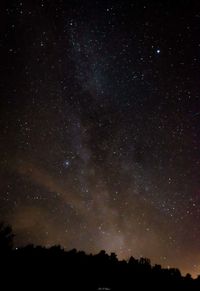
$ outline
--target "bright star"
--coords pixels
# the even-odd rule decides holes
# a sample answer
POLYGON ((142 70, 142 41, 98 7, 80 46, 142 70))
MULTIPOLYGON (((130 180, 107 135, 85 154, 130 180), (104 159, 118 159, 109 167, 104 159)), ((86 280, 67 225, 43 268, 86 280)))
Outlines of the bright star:
POLYGON ((160 54, 161 50, 160 52, 160 49, 157 49, 156 52, 158 54, 160 54))
POLYGON ((68 160, 64 160, 63 164, 64 168, 68 168, 70 165, 70 161, 68 160))

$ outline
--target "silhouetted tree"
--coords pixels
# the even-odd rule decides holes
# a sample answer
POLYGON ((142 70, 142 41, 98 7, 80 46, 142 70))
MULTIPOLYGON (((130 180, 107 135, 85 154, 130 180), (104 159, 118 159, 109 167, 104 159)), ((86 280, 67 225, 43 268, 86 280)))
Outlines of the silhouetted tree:
POLYGON ((117 259, 117 255, 113 252, 111 252, 110 259, 112 263, 116 263, 118 260, 117 259))
POLYGON ((187 273, 185 277, 185 278, 187 281, 191 281, 192 279, 191 274, 187 273))
POLYGON ((12 231, 12 229, 8 224, 7 227, 4 223, 0 223, 0 254, 2 255, 12 251, 13 245, 13 241, 14 235, 12 231))

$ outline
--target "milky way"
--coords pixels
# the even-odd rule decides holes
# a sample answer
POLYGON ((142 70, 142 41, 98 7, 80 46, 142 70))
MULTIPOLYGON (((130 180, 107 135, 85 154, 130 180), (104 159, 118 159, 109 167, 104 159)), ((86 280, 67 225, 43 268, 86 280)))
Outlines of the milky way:
POLYGON ((155 263, 180 268, 183 273, 189 272, 193 275, 200 273, 200 181, 199 177, 200 161, 200 114, 199 76, 200 52, 200 7, 198 1, 52 1, 37 0, 33 1, 1 1, 1 48, 0 149, 1 156, 0 165, 0 220, 12 225, 15 235, 15 245, 38 244, 46 246, 60 244, 67 249, 75 248, 94 253, 104 249, 108 252, 115 251, 120 259, 131 257, 148 257, 155 263))

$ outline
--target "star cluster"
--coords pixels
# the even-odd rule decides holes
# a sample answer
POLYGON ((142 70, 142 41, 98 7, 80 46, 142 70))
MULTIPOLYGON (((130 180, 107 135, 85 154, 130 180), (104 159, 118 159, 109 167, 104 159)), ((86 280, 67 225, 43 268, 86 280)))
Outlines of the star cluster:
POLYGON ((0 165, 0 219, 13 225, 16 246, 32 243, 46 245, 60 244, 67 249, 76 248, 95 253, 102 249, 116 252, 119 258, 138 257, 143 256, 163 265, 179 267, 183 273, 189 272, 194 275, 200 273, 200 181, 199 177, 200 157, 200 102, 199 87, 200 41, 199 37, 200 23, 200 1, 89 1, 43 1, 21 1, 1 2, 1 48, 0 149, 1 156, 0 165))

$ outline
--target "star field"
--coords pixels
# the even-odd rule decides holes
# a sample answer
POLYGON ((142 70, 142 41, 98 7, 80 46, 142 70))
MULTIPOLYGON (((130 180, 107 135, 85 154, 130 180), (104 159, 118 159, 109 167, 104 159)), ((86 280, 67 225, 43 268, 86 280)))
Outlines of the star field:
POLYGON ((188 272, 195 276, 200 273, 200 181, 199 177, 200 157, 200 100, 199 85, 200 43, 200 1, 88 1, 50 1, 38 0, 34 1, 1 1, 1 33, 0 48, 1 52, 0 145, 0 219, 11 224, 16 235, 14 245, 19 246, 31 243, 45 245, 60 244, 67 249, 75 248, 95 253, 102 249, 109 252, 115 251, 119 258, 147 256, 155 263, 178 268, 184 273, 188 272))

